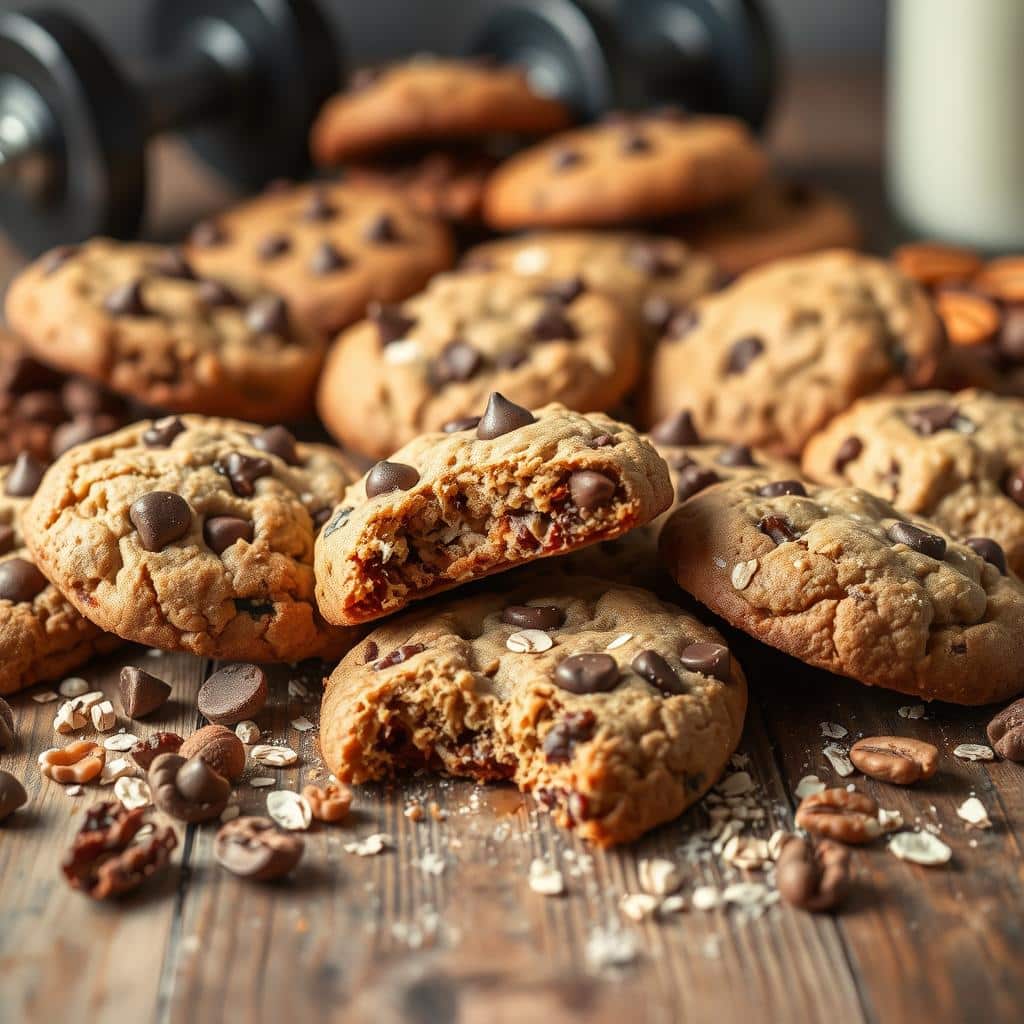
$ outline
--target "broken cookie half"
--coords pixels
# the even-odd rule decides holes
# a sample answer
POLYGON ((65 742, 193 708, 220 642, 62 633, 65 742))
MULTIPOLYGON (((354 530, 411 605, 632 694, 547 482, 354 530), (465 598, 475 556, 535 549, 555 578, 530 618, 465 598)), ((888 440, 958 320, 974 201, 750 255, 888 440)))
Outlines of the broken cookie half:
POLYGON ((554 403, 532 413, 494 392, 481 418, 454 424, 449 432, 425 435, 404 446, 349 487, 318 539, 316 550, 317 597, 324 617, 337 624, 356 624, 386 616, 413 601, 537 559, 560 554, 616 537, 653 519, 670 505, 673 495, 667 467, 654 448, 632 428, 600 414, 581 415, 554 403))

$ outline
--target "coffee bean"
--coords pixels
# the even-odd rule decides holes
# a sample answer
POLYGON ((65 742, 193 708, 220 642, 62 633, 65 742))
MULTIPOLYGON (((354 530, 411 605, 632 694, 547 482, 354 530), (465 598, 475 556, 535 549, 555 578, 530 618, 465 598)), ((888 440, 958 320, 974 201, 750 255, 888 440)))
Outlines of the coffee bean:
POLYGON ((799 480, 782 480, 768 483, 760 487, 757 492, 758 495, 764 497, 775 497, 787 495, 807 496, 807 492, 805 487, 799 480))
POLYGON ((583 156, 579 151, 564 147, 556 150, 552 155, 551 160, 551 166, 553 170, 560 171, 566 170, 578 165, 583 161, 583 156))
POLYGON ((836 908, 845 900, 850 883, 849 853, 841 844, 822 839, 815 847, 809 839, 794 836, 786 841, 779 856, 776 869, 776 886, 782 899, 794 907, 812 912, 822 912, 836 908))
POLYGON ((620 146, 622 153, 629 155, 633 155, 650 152, 653 147, 649 139, 645 136, 635 132, 627 134, 622 138, 620 146))
POLYGON ((930 436, 943 430, 952 428, 957 418, 957 409, 951 405, 936 404, 921 407, 913 410, 907 414, 907 422, 920 436, 930 436))
POLYGON ((572 759, 577 745, 592 739, 596 726, 596 717, 592 711, 586 710, 568 713, 548 731, 542 744, 542 749, 548 763, 567 763, 572 759))
POLYGON ((861 739, 852 746, 849 753, 850 760, 858 770, 873 778, 899 785, 909 785, 921 780, 931 778, 936 772, 938 765, 938 750, 933 744, 914 739, 889 736, 876 736, 861 739))
POLYGON ((250 330, 258 334, 271 334, 283 337, 289 333, 289 321, 287 305, 282 297, 274 295, 267 295, 259 298, 251 302, 245 310, 245 322, 250 330))
POLYGON ((400 242, 402 238, 392 217, 386 213, 381 213, 374 216, 364 227, 363 234, 365 240, 376 243, 385 244, 400 242))
POLYGON ((62 245, 50 250, 41 258, 40 263, 44 276, 50 276, 77 254, 79 247, 68 245, 62 245))
POLYGON ((694 461, 679 470, 676 494, 679 501, 685 501, 710 486, 720 481, 719 475, 709 468, 703 467, 694 461))
POLYGON ((1005 708, 993 717, 987 728, 987 735, 995 751, 1003 758, 1016 762, 1024 761, 1024 699, 1019 699, 1005 708))
POLYGON ((252 443, 254 447, 269 454, 277 456, 289 465, 300 465, 300 460, 297 452, 295 436, 286 428, 279 425, 274 425, 266 428, 252 437, 252 443))
POLYGON ((863 450, 863 443, 860 438, 851 435, 844 440, 839 447, 834 458, 833 465, 834 471, 841 474, 847 465, 858 457, 863 450))
POLYGON ((312 272, 320 277, 345 268, 351 264, 351 260, 330 242, 325 240, 318 245, 310 258, 309 267, 312 272))
POLYGON ((572 501, 578 508, 587 511, 603 507, 611 502, 616 492, 617 486, 616 482, 605 475, 594 471, 584 470, 573 473, 569 478, 569 490, 572 501))
POLYGON ((433 367, 433 376, 436 383, 443 384, 454 381, 463 382, 472 378, 482 366, 483 360, 479 352, 471 345, 461 340, 453 340, 445 345, 433 367))
POLYGON ((877 803, 870 797, 855 790, 851 791, 844 788, 833 788, 810 794, 804 798, 798 808, 795 817, 795 824, 808 832, 844 843, 855 845, 869 842, 880 834, 877 803))
POLYGON ((316 190, 311 194, 308 202, 300 213, 302 219, 313 222, 324 222, 333 219, 339 211, 331 202, 323 190, 316 190))
POLYGON ((6 478, 4 488, 6 495, 14 497, 28 497, 33 495, 39 487, 47 467, 27 452, 21 452, 17 457, 6 478))
POLYGON ((0 563, 0 600, 8 600, 14 603, 23 603, 32 601, 47 585, 48 581, 33 563, 23 558, 11 558, 0 563))
POLYGON ((16 736, 15 732, 13 711, 6 700, 0 697, 0 751, 7 751, 12 749, 15 743, 16 736))
POLYGON ((197 702, 200 713, 211 722, 222 725, 234 725, 244 720, 254 718, 264 707, 268 694, 267 678, 259 666, 248 664, 232 664, 222 668, 209 677, 201 686, 197 702))
POLYGON ((5 770, 0 770, 0 822, 1 822, 27 803, 27 794, 21 782, 12 774, 5 770))
POLYGON ((252 541, 254 534, 254 526, 252 522, 236 516, 225 515, 212 517, 206 520, 203 527, 203 536, 208 547, 219 555, 232 546, 239 540, 252 541))
POLYGON ((903 544, 917 552, 940 561, 944 559, 946 550, 946 541, 941 537, 908 523, 896 522, 888 528, 887 535, 895 544, 903 544))
POLYGON ((619 682, 619 668, 614 658, 605 653, 585 653, 570 656, 561 661, 555 671, 555 682, 560 688, 576 694, 588 694, 611 691, 619 682))
POLYGON ((222 282, 212 279, 202 279, 197 286, 197 294, 200 302, 208 309, 227 307, 236 307, 241 305, 241 301, 237 294, 222 282))
POLYGON ((404 339, 409 332, 416 326, 416 319, 405 316, 399 305, 375 303, 368 308, 368 316, 376 325, 381 346, 386 346, 396 341, 404 339))
POLYGON ((985 537, 972 537, 965 541, 966 545, 976 552, 985 561, 996 567, 1002 576, 1007 574, 1007 563, 1004 550, 995 540, 985 537))
POLYGON ((798 535, 785 517, 777 515, 769 515, 762 518, 758 523, 758 529, 772 539, 776 545, 795 540, 798 535))
POLYGON ((249 456, 234 450, 216 461, 213 465, 214 470, 227 478, 235 494, 242 497, 251 497, 255 492, 255 481, 263 477, 272 475, 273 467, 268 459, 249 456))
POLYGON ((144 300, 141 282, 138 278, 120 285, 107 295, 103 303, 104 309, 113 316, 146 317, 151 313, 144 300))
POLYGON ((372 667, 375 672, 403 663, 410 658, 420 653, 426 649, 424 645, 416 643, 404 645, 393 650, 383 657, 373 662, 372 667))
POLYGON ((729 467, 755 467, 759 465, 754 457, 752 450, 747 445, 734 444, 723 449, 719 454, 716 460, 718 464, 729 467))
POLYGON ((676 672, 665 658, 655 650, 645 649, 638 654, 632 661, 631 666, 634 672, 666 694, 680 694, 687 691, 676 672))
POLYGON ((565 620, 565 610, 555 606, 509 605, 502 612, 502 622, 516 627, 520 629, 553 630, 561 626, 565 620))
POLYGON ((541 342, 560 340, 576 340, 579 336, 576 328, 566 315, 561 307, 553 304, 547 306, 534 322, 531 328, 532 335, 535 340, 541 342))
POLYGON ((184 423, 177 417, 166 417, 152 422, 150 427, 145 430, 141 436, 143 444, 152 448, 167 448, 175 438, 186 430, 184 423))
POLYGON ((476 428, 480 421, 480 417, 468 416, 446 422, 442 427, 442 432, 447 433, 451 433, 460 432, 476 428))
POLYGON ((577 276, 549 281, 542 288, 538 294, 551 302, 566 305, 570 304, 584 292, 586 287, 583 279, 577 276))
POLYGON ((509 401, 498 392, 491 392, 487 406, 477 428, 477 438, 483 440, 490 440, 535 422, 535 418, 528 410, 509 401))
POLYGON ((151 263, 151 270, 160 276, 183 280, 195 280, 194 270, 180 249, 173 246, 162 251, 151 263))
POLYGON ((764 349, 764 344, 761 339, 756 336, 747 336, 738 340, 731 346, 725 369, 726 374, 736 374, 744 372, 761 354, 764 349))
POLYGON ((682 446, 700 444, 700 439, 694 423, 692 415, 689 410, 682 410, 677 413, 662 420, 651 429, 649 438, 657 444, 668 446, 682 446))
POLYGON ((156 491, 145 494, 132 503, 129 509, 129 518, 138 532, 141 545, 147 551, 160 551, 169 544, 182 538, 190 530, 192 514, 189 504, 177 493, 165 491, 156 491))
POLYGON ((269 818, 244 816, 230 821, 221 827, 216 836, 213 849, 214 857, 221 866, 235 875, 251 881, 273 881, 289 873, 300 862, 304 849, 304 842, 299 836, 279 829, 269 818))
POLYGON ((129 718, 135 720, 153 713, 165 705, 172 692, 171 686, 162 680, 135 666, 126 666, 121 669, 119 679, 119 695, 124 714, 129 718))
POLYGON ((289 251, 292 245, 290 238, 282 233, 274 233, 261 240, 257 247, 257 255, 260 260, 266 262, 276 259, 289 251))
POLYGON ((189 233, 189 243, 200 248, 210 248, 218 246, 227 241, 227 234, 217 222, 210 220, 198 222, 189 233))
POLYGON ((417 484, 420 478, 418 471, 413 467, 404 464, 386 461, 380 461, 372 467, 366 478, 365 490, 367 498, 371 498, 398 490, 407 491, 417 484))
POLYGON ((729 682, 732 675, 731 656, 728 648, 720 644, 711 642, 699 642, 688 645, 679 656, 683 666, 691 671, 716 678, 723 682, 729 682))

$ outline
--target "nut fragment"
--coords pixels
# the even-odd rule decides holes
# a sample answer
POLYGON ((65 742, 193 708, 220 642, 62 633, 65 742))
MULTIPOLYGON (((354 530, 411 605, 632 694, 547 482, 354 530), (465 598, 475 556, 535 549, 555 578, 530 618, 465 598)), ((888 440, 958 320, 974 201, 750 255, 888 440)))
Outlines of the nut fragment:
POLYGON ((145 780, 131 776, 124 776, 117 779, 114 785, 114 794, 123 806, 129 810, 149 806, 152 802, 150 788, 145 780))
POLYGON ((74 701, 66 701, 59 707, 53 722, 54 731, 62 735, 69 735, 82 729, 87 725, 88 720, 80 708, 74 701))
POLYGON ((541 858, 534 858, 530 864, 528 884, 531 890, 541 895, 550 896, 561 895, 565 890, 564 879, 561 872, 541 858))
POLYGON ((849 888, 849 852, 839 843, 824 839, 815 846, 810 840, 793 836, 784 843, 778 858, 776 885, 783 900, 801 909, 817 912, 833 909, 843 901, 849 888))
POLYGON ((208 725, 196 731, 183 742, 177 752, 185 759, 198 757, 210 766, 217 773, 232 781, 236 781, 240 779, 244 771, 246 760, 246 753, 242 742, 230 728, 220 725, 208 725))
POLYGON ((136 742, 130 749, 130 753, 137 765, 145 771, 149 769, 156 757, 166 753, 177 753, 183 743, 182 737, 175 733, 162 731, 153 734, 145 740, 136 742))
POLYGON ((896 835, 888 842, 888 850, 900 859, 926 866, 938 866, 946 863, 952 858, 952 852, 949 846, 929 832, 903 832, 896 835))
POLYGON ((160 810, 179 820, 191 823, 205 821, 219 816, 226 806, 231 790, 230 783, 199 758, 186 759, 177 754, 158 755, 149 769, 149 783, 154 802, 160 810))
POLYGON ((735 589, 742 590, 748 586, 759 568, 758 560, 753 559, 737 563, 733 568, 731 574, 731 580, 735 589))
POLYGON ((552 639, 546 632, 536 629, 525 629, 513 633, 506 639, 506 646, 508 650, 518 653, 539 653, 549 650, 553 645, 552 639))
POLYGON ((295 764, 298 758, 296 752, 289 747, 281 745, 257 744, 251 750, 252 759, 262 765, 272 767, 286 767, 295 764))
POLYGON ((235 728, 235 734, 244 745, 252 745, 258 743, 261 737, 261 731, 258 725, 252 721, 244 721, 237 724, 235 728))
POLYGON ((957 758, 974 762, 985 761, 985 762, 994 760, 994 753, 992 749, 985 745, 972 743, 964 743, 959 745, 954 749, 953 753, 957 758))
POLYGON ((305 831, 310 827, 312 820, 312 811, 311 806, 304 796, 288 790, 276 790, 268 794, 266 803, 268 815, 280 826, 290 831, 305 831))
POLYGON ((850 759, 859 770, 873 778, 899 785, 909 785, 934 776, 938 766, 938 750, 934 745, 916 739, 891 736, 875 736, 864 738, 856 742, 850 751, 850 759))
POLYGON ((322 822, 335 823, 342 821, 348 815, 353 797, 351 790, 346 786, 340 783, 330 783, 322 788, 312 785, 307 785, 302 789, 302 794, 310 805, 313 817, 322 822))
POLYGON ((7 701, 0 697, 0 751, 8 750, 14 747, 15 740, 14 717, 11 708, 7 701))
MULTIPOLYGON (((1006 707, 991 720, 987 728, 987 735, 996 752, 1003 758, 1017 762, 1024 761, 1024 697, 1006 707)), ((4 746, 0 740, 0 749, 4 746)))
POLYGON ((878 806, 872 798, 861 792, 838 788, 833 788, 810 794, 804 798, 796 812, 795 819, 796 826, 814 834, 849 844, 863 844, 877 837, 882 832, 878 820, 878 806))
POLYGON ((109 701, 103 701, 90 708, 90 714, 94 729, 99 732, 108 732, 112 730, 116 724, 116 717, 112 703, 109 701))
POLYGON ((944 290, 936 297, 936 310, 941 317, 950 341, 954 345, 968 347, 984 344, 994 338, 1001 325, 1001 312, 995 302, 981 295, 963 290, 944 290))
POLYGON ((105 750, 94 742, 86 740, 77 740, 62 748, 53 748, 45 751, 39 755, 38 762, 41 772, 45 777, 62 784, 81 784, 91 781, 100 775, 105 763, 105 750))
POLYGON ((298 864, 304 849, 303 840, 297 836, 280 830, 269 819, 260 817, 239 817, 223 825, 218 832, 214 844, 214 857, 220 865, 234 874, 253 881, 269 881, 284 876, 298 864))
POLYGON ((89 692, 89 684, 84 678, 78 677, 68 677, 59 683, 58 690, 61 695, 67 698, 72 698, 81 696, 89 692))
POLYGON ((640 859, 638 866, 638 874, 640 885, 644 892, 652 895, 663 896, 676 891, 682 884, 683 878, 682 873, 676 865, 664 858, 640 859))
POLYGON ((1017 256, 1008 256, 992 260, 983 267, 972 282, 975 287, 993 297, 1007 303, 1024 303, 1024 258, 1017 256))
POLYGON ((125 757, 119 757, 106 761, 100 775, 100 785, 110 785, 122 778, 134 775, 138 767, 125 757))
POLYGON ((986 829, 991 828, 992 824, 986 809, 982 803, 977 797, 971 796, 957 807, 957 815, 966 822, 969 829, 986 829))
POLYGON ((892 254, 897 267, 906 275, 926 288, 945 283, 969 281, 981 268, 982 262, 978 255, 967 249, 931 242, 916 242, 900 246, 892 254))

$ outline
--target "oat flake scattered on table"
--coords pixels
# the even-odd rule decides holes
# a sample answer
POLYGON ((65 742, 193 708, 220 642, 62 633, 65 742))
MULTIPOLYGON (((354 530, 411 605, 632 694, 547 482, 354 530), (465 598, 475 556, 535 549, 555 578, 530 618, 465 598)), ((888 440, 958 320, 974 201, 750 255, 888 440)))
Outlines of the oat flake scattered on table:
POLYGON ((957 746, 953 752, 954 756, 961 759, 975 762, 984 761, 984 762, 993 761, 995 757, 993 750, 988 745, 972 743, 964 743, 957 746))
POLYGON ((896 835, 888 842, 888 850, 900 859, 926 866, 939 866, 948 862, 952 856, 952 851, 948 845, 929 832, 903 832, 896 835))
POLYGON ((958 816, 967 823, 968 827, 978 829, 991 829, 992 824, 986 809, 978 797, 972 796, 965 800, 957 809, 958 816))

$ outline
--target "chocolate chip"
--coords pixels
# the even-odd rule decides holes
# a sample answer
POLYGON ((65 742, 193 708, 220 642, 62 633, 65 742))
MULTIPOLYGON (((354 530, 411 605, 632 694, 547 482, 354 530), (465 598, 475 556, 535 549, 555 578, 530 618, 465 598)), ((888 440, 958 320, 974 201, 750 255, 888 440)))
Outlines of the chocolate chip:
POLYGON ((758 336, 747 336, 738 340, 731 346, 725 369, 726 374, 735 374, 744 372, 764 350, 764 344, 758 336))
POLYGON ((206 543, 218 556, 226 550, 240 540, 251 542, 254 535, 254 528, 253 523, 240 517, 226 515, 211 517, 205 521, 203 528, 203 535, 206 543))
POLYGON ((863 443, 859 437, 851 435, 845 439, 839 447, 834 458, 833 465, 835 473, 842 473, 847 465, 858 457, 863 450, 863 443))
POLYGON ((104 309, 113 316, 123 316, 142 317, 147 316, 151 313, 144 301, 140 279, 134 279, 119 286, 109 293, 103 301, 104 309))
POLYGON ((758 495, 764 497, 776 497, 786 495, 806 496, 807 492, 805 486, 799 480, 782 480, 768 483, 760 487, 757 492, 758 495))
POLYGON ((387 213, 383 212, 374 216, 364 227, 363 236, 367 241, 384 244, 396 243, 402 240, 392 217, 387 213))
POLYGON ((577 694, 587 694, 611 691, 619 682, 619 668, 614 658, 604 653, 584 653, 570 656, 561 661, 555 671, 555 683, 561 688, 577 694))
POLYGON ((290 238, 284 234, 279 232, 267 236, 258 243, 257 250, 257 255, 260 260, 266 262, 276 259, 289 251, 292 245, 290 238))
POLYGON ((300 461, 296 447, 296 440, 293 434, 281 425, 269 426, 252 437, 252 443, 255 448, 281 458, 288 465, 299 465, 300 461))
POLYGON ((347 267, 352 261, 330 242, 325 240, 318 245, 310 258, 309 267, 312 273, 322 276, 347 267))
POLYGON ((571 760, 577 745, 592 739, 596 726, 596 716, 592 711, 586 709, 581 711, 567 713, 559 722, 555 723, 545 736, 541 747, 548 763, 566 763, 571 760))
POLYGON ((946 548, 946 541, 941 537, 930 533, 912 524, 899 521, 888 527, 887 535, 895 544, 903 544, 917 552, 940 561, 944 559, 946 548))
POLYGON ((192 520, 191 508, 184 498, 174 492, 154 491, 144 495, 132 503, 129 509, 129 518, 138 532, 141 545, 146 551, 158 551, 184 536, 189 530, 192 520))
POLYGON ((41 258, 40 263, 44 276, 49 276, 54 273, 77 254, 79 248, 69 245, 63 245, 50 250, 41 258))
POLYGON ((710 486, 720 481, 719 475, 709 468, 703 467, 694 461, 679 470, 676 493, 679 501, 685 501, 710 486))
POLYGON ((535 418, 528 410, 509 401, 498 392, 491 392, 487 406, 477 428, 477 438, 483 440, 490 440, 535 422, 535 418))
POLYGON ((76 446, 111 432, 118 424, 117 418, 106 415, 98 416, 79 416, 63 424, 54 431, 51 441, 51 451, 55 459, 76 446))
POLYGON ((625 254, 626 261, 636 269, 647 276, 652 278, 670 276, 679 270, 679 263, 675 258, 663 251, 661 247, 651 243, 640 243, 630 247, 625 254))
POLYGON ((423 644, 416 643, 404 645, 392 651, 372 664, 373 671, 377 671, 400 664, 426 649, 423 644))
POLYGON ((152 422, 150 427, 145 430, 141 436, 141 440, 145 446, 153 448, 167 448, 175 438, 186 430, 184 423, 177 417, 166 417, 152 422))
POLYGON ((365 490, 367 498, 371 498, 398 490, 407 491, 417 484, 421 476, 415 468, 401 463, 385 461, 377 462, 366 476, 365 490))
POLYGON ((787 519, 778 515, 769 515, 762 518, 758 523, 758 529, 772 539, 777 545, 786 542, 795 540, 798 536, 787 519))
POLYGON ((693 445, 701 442, 693 420, 692 414, 687 410, 682 410, 677 413, 662 420, 651 429, 649 438, 657 444, 668 446, 678 446, 693 445))
POLYGON ((36 492, 47 467, 28 452, 21 452, 17 457, 6 478, 4 488, 6 495, 14 497, 29 497, 36 492))
POLYGON ((480 421, 480 417, 468 416, 446 422, 442 427, 442 432, 447 433, 451 433, 460 432, 476 428, 480 421))
POLYGON ((375 303, 368 306, 368 317, 377 327, 380 344, 386 346, 394 342, 405 338, 409 331, 415 327, 417 322, 415 318, 411 318, 404 315, 399 305, 375 303))
POLYGON ((274 468, 268 459, 249 456, 234 450, 216 461, 213 465, 214 470, 227 478, 235 494, 242 497, 251 497, 255 491, 255 480, 272 474, 274 468))
POLYGON ((569 169, 583 162, 583 156, 579 151, 565 147, 555 150, 551 157, 551 166, 553 170, 560 171, 569 169))
POLYGON ((14 549, 16 538, 14 530, 10 525, 0 525, 0 555, 6 554, 14 549))
POLYGON ((549 301, 568 305, 585 292, 585 283, 579 275, 567 278, 549 281, 543 287, 538 294, 549 301))
POLYGON ((433 377, 436 383, 443 384, 453 381, 463 382, 472 378, 482 366, 483 360, 479 352, 468 343, 460 340, 453 340, 445 345, 433 366, 433 377))
POLYGON ((47 580, 33 563, 23 558, 12 558, 0 563, 0 600, 8 600, 15 603, 32 601, 47 585, 47 580))
POLYGON ((131 719, 139 719, 156 711, 166 703, 172 692, 171 686, 162 680, 135 666, 126 666, 121 669, 119 679, 119 693, 124 714, 131 719))
POLYGON ((523 629, 552 630, 561 626, 565 620, 565 611, 556 606, 510 605, 503 610, 502 617, 502 622, 523 629))
POLYGON ((731 677, 731 657, 728 648, 720 644, 707 642, 698 642, 688 646, 680 653, 680 660, 684 667, 691 671, 710 676, 724 682, 728 682, 731 677))
POLYGON ((324 222, 330 220, 337 214, 338 210, 330 201, 323 190, 314 190, 311 195, 308 202, 300 213, 302 219, 313 222, 324 222))
POLYGON ((379 654, 379 649, 377 643, 371 640, 365 644, 363 651, 363 663, 368 664, 378 658, 379 654))
POLYGON ((754 467, 758 465, 749 446, 737 444, 728 446, 721 451, 716 460, 721 465, 729 467, 754 467))
POLYGON ((541 342, 560 340, 576 340, 579 336, 576 328, 559 305, 549 304, 540 314, 534 322, 531 328, 531 332, 534 339, 541 342))
POLYGON ((631 132, 623 136, 620 146, 622 152, 630 155, 649 152, 653 147, 649 139, 645 136, 637 132, 631 132))
POLYGON ((211 248, 222 244, 227 241, 227 234, 217 222, 207 219, 196 224, 190 232, 189 239, 191 244, 200 248, 211 248))
POLYGON ((667 324, 665 331, 668 338, 672 340, 680 340, 695 329, 699 323, 699 315, 693 309, 683 309, 675 312, 667 324))
POLYGON ((206 308, 211 309, 223 307, 236 307, 241 305, 241 301, 236 293, 222 282, 212 279, 202 279, 197 286, 197 295, 200 301, 206 308))
POLYGON ((1007 575, 1007 563, 1004 549, 994 540, 987 537, 971 537, 964 542, 985 561, 996 567, 1002 575, 1007 575))
POLYGON ((208 721, 222 725, 234 725, 242 721, 253 718, 263 709, 269 693, 265 674, 259 666, 248 664, 231 664, 220 669, 209 677, 200 688, 197 703, 200 712, 208 721))
POLYGON ((920 436, 930 436, 945 429, 951 429, 957 418, 957 409, 951 405, 935 404, 915 409, 908 413, 907 418, 908 423, 920 436))
POLYGON ((616 481, 601 473, 588 470, 574 472, 569 478, 569 489, 572 502, 579 508, 585 511, 589 511, 606 506, 614 497, 617 487, 616 481))
POLYGON ((674 669, 662 655, 653 650, 645 649, 634 658, 631 664, 633 671, 663 692, 669 694, 680 694, 685 692, 685 688, 674 669))
POLYGON ((259 334, 287 335, 289 328, 289 322, 287 306, 284 300, 280 296, 268 295, 259 298, 250 303, 245 312, 245 321, 250 330, 259 334))

